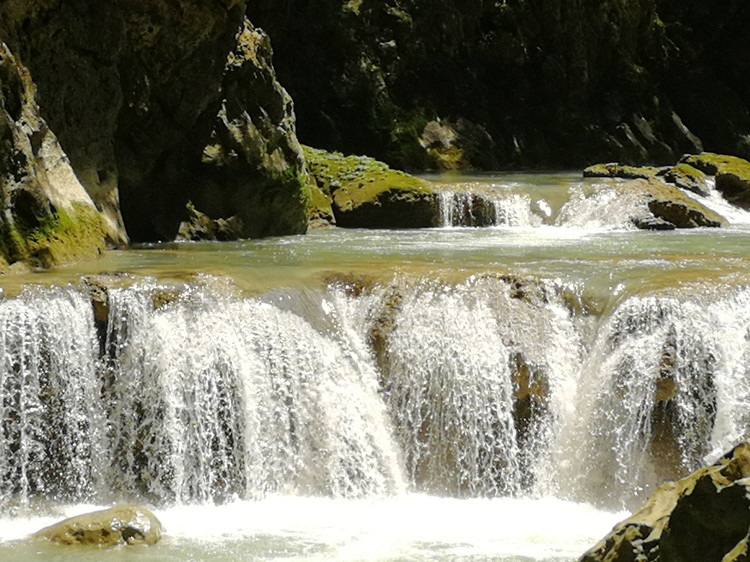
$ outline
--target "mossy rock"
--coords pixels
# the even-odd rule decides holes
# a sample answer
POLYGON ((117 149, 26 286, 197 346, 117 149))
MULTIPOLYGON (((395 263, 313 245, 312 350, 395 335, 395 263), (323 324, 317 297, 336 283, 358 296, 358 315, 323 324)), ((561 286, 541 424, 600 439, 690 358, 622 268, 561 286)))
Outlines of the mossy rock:
POLYGON ((120 505, 109 509, 90 513, 70 518, 49 527, 43 529, 32 535, 32 539, 45 539, 61 545, 85 545, 101 547, 112 547, 126 545, 144 544, 149 545, 154 544, 160 540, 162 532, 162 527, 159 521, 148 509, 131 505, 120 505))
POLYGON ((746 209, 750 209, 750 162, 738 157, 717 154, 704 152, 698 155, 691 155, 683 157, 680 162, 691 166, 709 175, 716 176, 716 187, 730 203, 746 209))
POLYGON ((708 195, 708 178, 706 174, 700 170, 686 163, 679 163, 664 174, 664 180, 669 183, 673 184, 680 188, 693 192, 702 196, 708 195))
POLYGON ((385 164, 368 157, 350 156, 304 147, 304 151, 309 171, 323 196, 330 199, 333 215, 338 226, 349 228, 418 228, 436 226, 439 220, 437 195, 429 182, 392 169, 385 164))
POLYGON ((585 168, 583 172, 583 177, 594 177, 632 179, 646 179, 655 178, 660 176, 667 172, 670 168, 647 166, 634 166, 622 165, 618 163, 600 163, 585 168))
POLYGON ((28 228, 8 222, 3 223, 0 233, 0 248, 8 262, 26 261, 32 266, 46 268, 94 258, 102 254, 105 248, 107 230, 101 215, 91 206, 75 204, 67 210, 62 209, 42 218, 34 228, 28 228))
POLYGON ((648 212, 641 216, 633 217, 634 224, 641 229, 658 229, 708 227, 720 227, 728 225, 726 219, 689 197, 679 189, 674 186, 655 179, 639 179, 616 184, 615 189, 623 196, 636 197, 646 204, 648 212))
POLYGON ((655 491, 643 508, 619 524, 599 543, 580 558, 580 562, 610 562, 644 560, 655 562, 662 560, 679 560, 687 562, 700 562, 730 560, 743 560, 742 553, 746 552, 748 529, 750 525, 750 503, 748 478, 750 474, 750 442, 745 442, 728 453, 713 465, 699 470, 679 481, 666 483, 655 491))

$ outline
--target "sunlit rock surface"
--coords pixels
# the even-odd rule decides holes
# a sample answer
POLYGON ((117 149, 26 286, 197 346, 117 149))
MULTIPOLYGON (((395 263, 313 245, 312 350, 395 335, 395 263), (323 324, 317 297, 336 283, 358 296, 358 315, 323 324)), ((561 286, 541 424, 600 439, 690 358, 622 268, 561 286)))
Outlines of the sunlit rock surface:
POLYGON ((750 444, 745 442, 717 461, 714 465, 699 470, 682 480, 665 484, 654 493, 643 508, 618 525, 601 542, 580 558, 580 562, 610 562, 639 560, 658 561, 713 562, 746 560, 750 517, 750 500, 747 478, 750 474, 750 444))
POLYGON ((130 505, 119 505, 109 509, 90 513, 70 518, 39 531, 32 536, 33 539, 45 539, 61 545, 85 545, 103 547, 111 547, 123 545, 146 544, 154 544, 160 540, 162 533, 162 525, 149 509, 130 505))

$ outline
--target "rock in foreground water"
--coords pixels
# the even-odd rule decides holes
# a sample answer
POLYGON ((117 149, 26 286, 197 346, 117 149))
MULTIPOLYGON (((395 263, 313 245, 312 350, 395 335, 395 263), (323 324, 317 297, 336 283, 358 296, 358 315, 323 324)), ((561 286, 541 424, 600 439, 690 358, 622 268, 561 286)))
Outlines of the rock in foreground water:
POLYGON ((162 532, 162 527, 159 521, 148 509, 131 505, 119 505, 106 510, 98 511, 70 518, 49 527, 43 529, 34 534, 33 538, 46 539, 57 544, 70 545, 89 545, 103 547, 111 547, 121 545, 144 544, 154 544, 160 540, 162 532))
POLYGON ((750 442, 744 442, 711 466, 701 469, 684 479, 668 483, 657 489, 642 509, 616 526, 611 533, 580 558, 580 562, 612 562, 641 560, 651 562, 663 561, 698 562, 733 562, 747 559, 748 536, 750 529, 750 442))

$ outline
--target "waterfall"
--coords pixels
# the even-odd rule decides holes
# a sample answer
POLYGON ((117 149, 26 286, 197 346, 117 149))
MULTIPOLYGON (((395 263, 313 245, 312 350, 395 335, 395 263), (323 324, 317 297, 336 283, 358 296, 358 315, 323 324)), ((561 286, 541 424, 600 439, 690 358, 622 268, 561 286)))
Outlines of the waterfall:
POLYGON ((99 398, 100 384, 96 368, 97 350, 91 302, 80 294, 60 289, 28 288, 16 298, 0 301, 0 508, 47 499, 55 501, 83 501, 93 498, 100 488, 100 470, 105 464, 103 442, 104 417, 99 398))
POLYGON ((453 282, 399 277, 385 284, 331 284, 323 290, 289 289, 250 299, 206 284, 167 288, 148 281, 106 291, 106 317, 94 316, 90 295, 80 288, 31 288, 0 303, 0 511, 41 503, 143 500, 159 505, 255 499, 274 494, 358 498, 399 494, 407 490, 454 497, 541 496, 552 494, 617 507, 639 501, 660 481, 681 476, 746 435, 750 422, 750 291, 747 287, 684 285, 678 290, 616 296, 603 313, 586 312, 569 297, 583 298, 579 289, 554 280, 484 274, 453 282))
POLYGON ((489 191, 485 189, 483 193, 475 193, 471 191, 442 191, 438 193, 438 202, 441 228, 459 226, 493 226, 514 227, 537 226, 542 223, 542 218, 532 210, 532 204, 528 195, 508 193, 501 193, 497 190, 489 191))

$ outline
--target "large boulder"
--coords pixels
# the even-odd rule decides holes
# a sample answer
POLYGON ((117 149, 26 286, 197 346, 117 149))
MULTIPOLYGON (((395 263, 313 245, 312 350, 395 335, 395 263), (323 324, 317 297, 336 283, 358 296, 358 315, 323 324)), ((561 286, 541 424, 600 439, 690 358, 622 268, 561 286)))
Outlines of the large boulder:
POLYGON ((701 469, 684 479, 661 486, 649 499, 643 508, 619 524, 600 542, 580 558, 580 562, 610 562, 643 560, 649 562, 730 562, 748 559, 747 551, 750 528, 750 443, 745 441, 711 466, 701 469))
POLYGON ((98 212, 89 195, 79 181, 56 137, 40 113, 35 88, 28 71, 11 52, 5 43, 0 42, 0 260, 7 264, 26 260, 37 266, 48 266, 96 256, 104 249, 106 236, 117 238, 117 231, 109 228, 98 212))
POLYGON ((94 512, 70 518, 43 529, 32 535, 32 539, 44 539, 62 545, 85 545, 101 547, 110 547, 140 544, 152 545, 160 540, 162 533, 162 528, 161 524, 151 511, 145 508, 131 505, 119 505, 108 509, 94 512))

